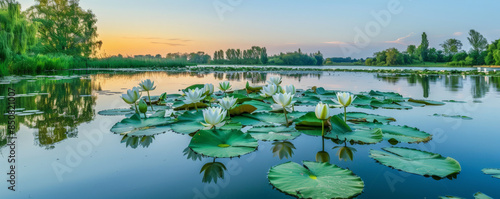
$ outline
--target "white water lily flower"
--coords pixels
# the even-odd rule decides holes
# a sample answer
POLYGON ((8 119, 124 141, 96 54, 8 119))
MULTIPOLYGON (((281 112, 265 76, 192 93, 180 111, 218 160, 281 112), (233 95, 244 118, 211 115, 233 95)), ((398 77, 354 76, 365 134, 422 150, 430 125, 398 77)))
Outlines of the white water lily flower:
POLYGON ((186 99, 183 102, 186 104, 190 104, 197 103, 204 99, 205 98, 204 94, 205 92, 203 88, 202 89, 198 88, 194 88, 196 89, 191 89, 187 92, 184 92, 185 96, 186 99))
POLYGON ((154 81, 149 80, 151 79, 147 79, 140 82, 142 83, 139 84, 143 90, 147 91, 154 90, 155 90, 156 86, 154 86, 154 81))
POLYGON ((209 128, 210 129, 222 123, 226 116, 226 111, 219 107, 212 107, 203 110, 203 114, 205 123, 201 122, 202 125, 209 128))
POLYGON ((347 92, 340 92, 336 94, 338 100, 332 99, 332 101, 340 105, 339 107, 347 107, 354 101, 356 97, 351 94, 347 92))
POLYGON ((225 82, 220 82, 219 85, 219 89, 223 91, 224 92, 230 89, 231 87, 230 82, 228 81, 223 81, 225 82))
POLYGON ((276 84, 269 84, 261 88, 261 94, 259 94, 263 97, 270 97, 274 95, 278 90, 278 88, 276 84))
POLYGON ((330 112, 328 104, 324 104, 321 102, 319 102, 316 107, 315 110, 315 114, 317 118, 321 120, 325 120, 329 118, 330 112))
POLYGON ((280 77, 270 77, 268 82, 269 84, 273 84, 277 85, 277 86, 281 84, 282 80, 282 78, 280 77))
POLYGON ((293 110, 293 104, 292 99, 293 101, 293 95, 289 93, 276 93, 276 94, 272 96, 276 104, 271 105, 271 108, 275 111, 284 109, 288 112, 292 112, 293 110))
POLYGON ((205 84, 204 87, 205 95, 208 95, 206 96, 213 94, 214 90, 214 85, 210 83, 211 84, 205 84))
POLYGON ((293 95, 297 94, 296 93, 296 89, 294 85, 288 85, 283 89, 283 93, 289 93, 293 95))
POLYGON ((135 104, 139 99, 141 96, 141 94, 138 87, 135 87, 132 89, 127 90, 127 94, 122 94, 122 98, 126 103, 131 104, 135 104))
POLYGON ((229 111, 230 110, 236 105, 237 99, 238 98, 230 97, 225 97, 223 98, 218 100, 222 108, 224 108, 224 109, 229 111))

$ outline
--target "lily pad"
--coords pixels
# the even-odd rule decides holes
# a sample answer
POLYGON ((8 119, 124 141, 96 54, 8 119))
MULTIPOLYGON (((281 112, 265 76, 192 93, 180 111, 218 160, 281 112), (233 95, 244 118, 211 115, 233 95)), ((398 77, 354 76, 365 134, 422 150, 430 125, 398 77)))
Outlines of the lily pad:
POLYGON ((247 81, 246 85, 246 89, 247 93, 254 93, 259 92, 262 88, 262 86, 250 86, 249 82, 247 81))
MULTIPOLYGON (((231 117, 231 121, 237 122, 241 122, 243 125, 248 126, 280 126, 285 123, 285 119, 284 114, 280 113, 274 113, 266 112, 268 113, 258 112, 260 113, 247 114, 243 114, 239 116, 231 117)), ((288 114, 287 116, 289 117, 289 121, 293 121, 293 114, 288 114)))
POLYGON ((279 190, 287 194, 302 198, 326 199, 337 198, 352 198, 362 193, 364 187, 364 183, 361 178, 352 173, 352 171, 327 163, 321 163, 304 161, 303 166, 293 162, 284 163, 273 167, 269 170, 268 177, 271 184, 279 190))
MULTIPOLYGON (((316 127, 322 127, 322 120, 318 119, 315 114, 314 112, 309 112, 307 113, 301 117, 296 119, 295 121, 297 126, 301 126, 316 127)), ((325 123, 325 126, 327 126, 327 123, 325 123)))
POLYGON ((279 126, 277 127, 255 127, 247 131, 252 137, 258 140, 271 141, 291 140, 294 139, 300 135, 301 133, 294 128, 292 127, 279 126))
POLYGON ((426 152, 414 149, 406 148, 390 147, 392 148, 383 148, 384 151, 370 150, 370 157, 376 160, 380 163, 387 166, 410 173, 425 176, 436 176, 440 178, 444 178, 453 174, 458 174, 461 170, 461 166, 455 159, 448 157, 445 158, 438 154, 429 152, 426 152))
POLYGON ((438 106, 445 105, 445 104, 446 103, 437 101, 429 100, 425 100, 413 99, 411 98, 407 101, 411 102, 423 104, 428 105, 434 106, 438 106))
POLYGON ((331 125, 331 131, 325 134, 325 137, 331 138, 339 140, 344 140, 361 144, 372 144, 377 143, 383 140, 382 131, 379 129, 366 130, 362 129, 358 130, 353 130, 338 116, 336 115, 331 117, 330 121, 331 125))
POLYGON ((255 111, 255 112, 272 111, 271 104, 270 104, 260 101, 254 100, 250 100, 252 101, 248 101, 241 103, 244 105, 251 105, 258 109, 256 110, 255 111))
POLYGON ((252 152, 256 150, 258 145, 258 141, 253 138, 248 134, 244 134, 244 133, 238 130, 201 130, 196 133, 193 137, 189 145, 189 147, 198 153, 206 156, 220 158, 226 158, 240 156, 252 152))
POLYGON ((130 114, 133 113, 131 114, 135 113, 135 111, 129 108, 121 108, 119 109, 113 109, 103 110, 98 112, 99 115, 108 116, 114 116, 130 114))
MULTIPOLYGON (((375 122, 387 123, 392 122, 397 120, 391 117, 384 116, 372 114, 369 114, 361 112, 348 112, 347 115, 347 120, 354 123, 364 122, 377 123, 375 122)), ((339 115, 342 119, 344 116, 343 114, 339 114, 339 115)))
POLYGON ((202 111, 193 112, 187 111, 181 115, 177 118, 177 122, 172 124, 171 126, 172 130, 178 133, 184 134, 188 134, 193 133, 199 130, 204 128, 204 126, 200 123, 205 121, 204 120, 204 119, 202 111))
POLYGON ((483 173, 487 175, 492 175, 492 177, 500 179, 500 169, 488 168, 486 168, 482 170, 483 173))
POLYGON ((404 99, 402 95, 398 93, 392 92, 387 92, 375 91, 371 90, 368 94, 368 95, 381 99, 390 99, 396 101, 404 101, 404 99))
POLYGON ((204 108, 208 107, 208 105, 204 103, 200 102, 196 103, 196 108, 194 103, 190 104, 186 104, 182 101, 177 101, 173 104, 173 108, 175 111, 184 110, 188 109, 189 110, 197 108, 200 109, 200 108, 204 108))
POLYGON ((478 192, 474 194, 474 198, 477 199, 492 199, 491 197, 483 193, 479 192, 478 192))
POLYGON ((377 108, 392 109, 411 109, 414 107, 410 106, 404 105, 399 104, 396 102, 392 100, 385 100, 381 101, 376 100, 372 101, 370 105, 377 108))
POLYGON ((382 129, 383 140, 395 140, 399 142, 406 143, 413 143, 426 142, 432 139, 432 135, 431 135, 416 128, 412 127, 405 126, 387 125, 382 124, 378 123, 359 123, 353 127, 360 128, 366 127, 372 129, 382 129))
POLYGON ((439 199, 464 199, 464 198, 453 196, 440 196, 439 199))
POLYGON ((439 114, 435 113, 437 114, 433 114, 433 116, 441 117, 445 117, 457 119, 470 120, 474 119, 472 118, 467 116, 457 115, 451 115, 443 114, 439 114))
POLYGON ((153 117, 142 119, 137 113, 131 117, 124 119, 120 122, 115 124, 111 129, 111 132, 118 134, 125 134, 129 136, 150 136, 166 132, 166 131, 170 130, 170 126, 166 126, 174 122, 171 118, 159 117, 153 117))
POLYGON ((251 105, 247 104, 243 104, 235 107, 229 111, 231 116, 241 115, 242 114, 247 113, 251 113, 258 109, 257 108, 251 105))

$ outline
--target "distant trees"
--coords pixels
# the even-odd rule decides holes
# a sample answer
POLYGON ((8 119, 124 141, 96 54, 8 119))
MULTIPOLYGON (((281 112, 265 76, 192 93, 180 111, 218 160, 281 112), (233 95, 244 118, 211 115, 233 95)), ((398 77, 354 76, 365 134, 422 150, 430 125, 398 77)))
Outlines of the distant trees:
POLYGON ((447 40, 442 44, 439 45, 444 49, 444 53, 447 55, 453 55, 460 51, 463 45, 461 41, 453 38, 447 40))
POLYGON ((265 47, 253 46, 251 48, 246 50, 236 49, 227 49, 224 54, 224 50, 215 51, 213 61, 210 63, 219 64, 267 64, 269 59, 267 54, 267 50, 265 47), (224 57, 225 54, 225 59, 224 57))
POLYGON ((323 57, 322 53, 319 51, 315 53, 305 54, 307 53, 302 53, 301 49, 299 47, 298 51, 283 53, 273 56, 269 59, 269 64, 276 65, 323 65, 324 58, 323 57))
POLYGON ((485 64, 492 65, 500 65, 500 40, 497 40, 493 42, 489 45, 487 50, 484 52, 486 53, 485 60, 485 64))
POLYGON ((418 48, 417 50, 419 57, 420 61, 423 62, 428 61, 428 56, 429 50, 428 52, 429 42, 427 38, 427 35, 424 31, 421 37, 422 37, 421 43, 418 48))
POLYGON ((468 39, 473 49, 472 50, 477 52, 479 53, 483 51, 488 47, 488 43, 485 37, 478 32, 473 29, 471 29, 469 33, 469 35, 468 39))

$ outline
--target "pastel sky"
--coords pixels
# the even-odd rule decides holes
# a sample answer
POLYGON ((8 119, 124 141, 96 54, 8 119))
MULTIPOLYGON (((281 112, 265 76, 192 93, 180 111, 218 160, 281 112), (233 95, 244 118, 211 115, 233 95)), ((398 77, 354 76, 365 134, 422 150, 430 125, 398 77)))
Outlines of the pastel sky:
MULTIPOLYGON (((170 52, 185 52, 204 51, 211 55, 218 49, 236 48, 247 49, 254 45, 267 47, 269 55, 281 52, 294 51, 299 48, 304 52, 315 52, 319 50, 327 57, 341 57, 350 56, 356 58, 372 57, 373 53, 393 46, 403 51, 409 43, 419 45, 422 32, 426 32, 430 42, 430 46, 438 48, 443 41, 450 38, 457 38, 464 44, 463 49, 468 50, 470 46, 467 40, 467 33, 471 28, 480 32, 490 41, 500 39, 500 27, 496 23, 500 18, 498 14, 499 0, 483 0, 479 1, 465 0, 334 0, 327 1, 285 0, 80 0, 80 6, 85 9, 90 9, 96 14, 99 38, 104 43, 100 54, 111 55, 160 54, 164 56, 170 52)), ((35 3, 33 0, 19 0, 24 10, 35 3)))

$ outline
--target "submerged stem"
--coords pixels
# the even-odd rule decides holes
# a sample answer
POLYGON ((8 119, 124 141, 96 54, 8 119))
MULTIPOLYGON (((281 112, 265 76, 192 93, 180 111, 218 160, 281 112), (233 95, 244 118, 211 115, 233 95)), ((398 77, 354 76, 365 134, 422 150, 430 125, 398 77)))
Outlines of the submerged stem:
POLYGON ((154 111, 152 104, 152 101, 151 100, 149 91, 147 91, 148 95, 149 102, 151 107, 152 111, 154 111))

